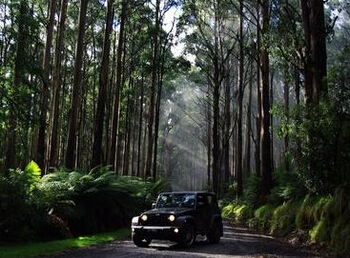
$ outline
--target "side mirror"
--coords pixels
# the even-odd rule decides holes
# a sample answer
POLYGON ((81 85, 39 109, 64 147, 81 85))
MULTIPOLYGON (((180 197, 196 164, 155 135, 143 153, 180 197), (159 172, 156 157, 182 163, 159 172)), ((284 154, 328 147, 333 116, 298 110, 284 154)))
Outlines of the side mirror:
POLYGON ((152 209, 155 209, 156 207, 156 203, 152 203, 152 209))

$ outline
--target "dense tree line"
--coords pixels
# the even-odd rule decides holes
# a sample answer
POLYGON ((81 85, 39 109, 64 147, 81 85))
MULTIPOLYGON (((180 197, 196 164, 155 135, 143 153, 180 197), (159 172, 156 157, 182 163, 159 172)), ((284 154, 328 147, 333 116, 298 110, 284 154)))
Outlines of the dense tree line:
MULTIPOLYGON (((124 222, 129 218, 132 208, 123 206, 118 200, 125 197, 140 202, 163 189, 155 184, 128 176, 151 180, 165 179, 172 183, 172 190, 207 189, 215 192, 222 198, 244 206, 233 206, 234 214, 257 208, 251 223, 264 227, 272 222, 271 231, 283 230, 278 225, 295 223, 297 228, 304 228, 313 223, 311 238, 337 244, 338 231, 342 237, 348 233, 344 218, 349 215, 350 110, 349 59, 350 5, 344 0, 298 0, 188 0, 184 1, 164 0, 48 0, 0 0, 0 197, 1 230, 9 232, 5 238, 22 237, 28 228, 33 230, 52 225, 38 223, 43 217, 60 220, 60 229, 70 220, 73 233, 79 234, 84 226, 76 221, 84 218, 88 224, 94 221, 90 232, 104 230, 107 226, 116 227, 108 216, 115 216, 124 222), (109 215, 99 221, 100 207, 87 208, 88 198, 93 198, 96 204, 104 197, 113 208, 102 206, 109 215), (17 212, 20 207, 20 217, 10 218, 9 214, 17 212), (334 215, 340 217, 332 223, 334 215)), ((341 248, 349 249, 346 241, 341 248)))
POLYGON ((329 192, 341 185, 348 186, 349 180, 347 170, 349 150, 348 139, 349 115, 347 66, 349 53, 348 25, 349 5, 344 1, 301 0, 297 1, 262 0, 250 1, 231 0, 179 1, 158 0, 82 1, 53 0, 47 1, 1 0, 0 5, 1 11, 0 58, 1 66, 0 121, 0 165, 3 175, 9 175, 10 168, 23 167, 32 159, 41 166, 43 176, 61 165, 72 170, 86 171, 97 166, 110 166, 117 175, 131 175, 146 178, 164 178, 173 179, 186 188, 199 189, 207 188, 223 196, 230 184, 235 184, 237 199, 242 198, 249 174, 262 178, 260 195, 261 201, 270 194, 274 184, 274 169, 279 168, 298 174, 307 189, 312 192, 329 192), (184 44, 185 51, 181 57, 173 54, 176 44, 184 44))
MULTIPOLYGON (((163 28, 165 14, 178 3, 171 1, 95 1, 2 1, 1 51, 2 83, 1 99, 2 111, 2 129, 1 166, 4 171, 17 166, 22 166, 31 159, 37 160, 45 175, 51 168, 62 166, 72 169, 85 169, 100 165, 112 165, 117 173, 151 177, 157 176, 152 164, 156 164, 156 132, 159 126, 160 103, 164 79, 170 67, 178 67, 178 73, 187 63, 172 58, 170 51, 173 35, 172 29, 166 32, 163 28)), ((176 74, 175 68, 171 73, 176 74)))

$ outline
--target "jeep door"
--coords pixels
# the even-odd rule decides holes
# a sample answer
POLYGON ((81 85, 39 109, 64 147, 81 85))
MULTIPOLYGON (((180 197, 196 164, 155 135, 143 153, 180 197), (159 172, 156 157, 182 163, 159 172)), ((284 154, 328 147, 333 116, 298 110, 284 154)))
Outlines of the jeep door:
POLYGON ((209 209, 208 204, 208 200, 207 195, 203 194, 198 194, 197 197, 197 204, 196 217, 196 221, 197 233, 206 233, 209 225, 210 223, 210 212, 207 210, 209 209))

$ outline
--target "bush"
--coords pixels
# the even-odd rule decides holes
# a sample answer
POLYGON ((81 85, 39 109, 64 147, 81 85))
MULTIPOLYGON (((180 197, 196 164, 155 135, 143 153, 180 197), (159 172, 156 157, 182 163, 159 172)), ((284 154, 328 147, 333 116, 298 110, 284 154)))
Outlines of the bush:
POLYGON ((0 177, 0 240, 5 241, 10 241, 29 240, 36 236, 36 232, 37 222, 42 220, 42 213, 41 206, 37 204, 40 197, 37 193, 36 188, 37 184, 40 179, 41 170, 40 169, 35 162, 31 161, 23 171, 19 169, 9 171, 8 175, 0 177))
POLYGON ((253 213, 251 209, 248 205, 244 204, 237 205, 237 204, 232 203, 227 205, 222 209, 222 216, 226 218, 229 218, 233 220, 238 223, 244 223, 251 217, 253 213))
POLYGON ((274 208, 273 206, 269 205, 265 205, 260 207, 254 212, 254 223, 257 229, 263 231, 268 231, 271 225, 271 221, 274 208))
POLYGON ((18 170, 11 170, 8 176, 0 177, 0 241, 22 241, 37 238, 46 240, 69 237, 86 233, 95 233, 118 228, 130 224, 131 217, 149 207, 159 191, 164 189, 169 190, 169 185, 165 180, 154 183, 134 177, 119 177, 107 167, 93 169, 88 173, 84 173, 62 169, 57 170, 40 178, 40 168, 32 161, 24 171, 18 170))
POLYGON ((330 240, 330 235, 328 231, 329 228, 328 221, 324 219, 320 220, 319 220, 313 228, 309 231, 310 237, 312 242, 321 244, 322 245, 326 245, 330 240))
POLYGON ((293 231, 295 228, 295 219, 298 207, 298 203, 294 202, 288 202, 284 204, 277 207, 273 212, 271 222, 271 233, 278 236, 285 236, 289 233, 293 231))

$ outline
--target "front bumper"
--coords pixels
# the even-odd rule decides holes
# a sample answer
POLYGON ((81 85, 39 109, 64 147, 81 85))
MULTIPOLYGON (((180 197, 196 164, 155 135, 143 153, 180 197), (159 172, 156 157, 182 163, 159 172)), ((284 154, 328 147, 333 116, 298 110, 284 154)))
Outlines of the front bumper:
POLYGON ((134 225, 131 227, 132 231, 132 236, 136 235, 147 238, 152 239, 169 240, 174 241, 178 241, 180 238, 181 229, 179 227, 169 226, 144 226, 134 225))

